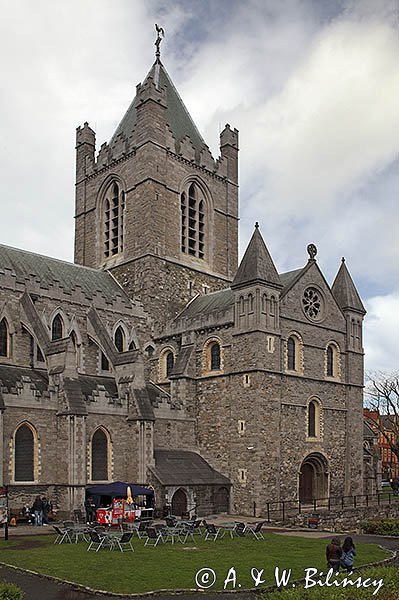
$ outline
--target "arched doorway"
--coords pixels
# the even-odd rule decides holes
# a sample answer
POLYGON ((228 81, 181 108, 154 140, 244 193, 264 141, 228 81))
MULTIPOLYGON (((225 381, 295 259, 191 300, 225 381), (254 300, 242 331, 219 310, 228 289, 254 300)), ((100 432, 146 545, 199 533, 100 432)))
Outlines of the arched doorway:
POLYGON ((178 516, 182 516, 183 514, 187 512, 187 496, 183 489, 179 488, 174 494, 172 498, 171 509, 172 507, 172 515, 178 516))
POLYGON ((316 453, 312 453, 305 458, 301 465, 299 475, 299 500, 302 502, 306 502, 315 499, 326 498, 328 495, 328 463, 326 459, 322 454, 316 453))

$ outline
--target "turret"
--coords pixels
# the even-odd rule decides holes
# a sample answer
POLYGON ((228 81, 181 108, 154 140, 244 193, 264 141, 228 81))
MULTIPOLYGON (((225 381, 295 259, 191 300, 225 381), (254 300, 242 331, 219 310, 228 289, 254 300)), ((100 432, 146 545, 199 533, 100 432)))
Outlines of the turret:
POLYGON ((226 158, 227 160, 227 177, 234 183, 238 183, 238 153, 239 149, 238 144, 238 129, 231 130, 229 124, 226 125, 220 136, 220 147, 221 157, 226 158))
POLYGON ((78 183, 86 176, 86 166, 88 160, 94 163, 95 153, 95 133, 89 126, 86 121, 82 127, 78 127, 76 131, 76 183, 78 183))

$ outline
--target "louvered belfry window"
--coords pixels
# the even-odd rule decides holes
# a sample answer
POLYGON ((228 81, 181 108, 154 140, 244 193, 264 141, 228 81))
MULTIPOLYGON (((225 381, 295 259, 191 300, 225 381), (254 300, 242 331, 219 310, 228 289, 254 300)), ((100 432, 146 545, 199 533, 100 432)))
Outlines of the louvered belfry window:
POLYGON ((102 429, 98 429, 94 434, 92 440, 91 464, 92 468, 92 481, 108 481, 108 437, 102 429))
POLYGON ((105 198, 104 209, 104 252, 105 258, 110 258, 123 252, 123 232, 124 220, 125 194, 120 189, 117 183, 113 183, 109 188, 105 198))
POLYGON ((15 481, 34 481, 34 436, 32 431, 28 425, 21 425, 15 433, 15 468, 14 477, 15 481))
POLYGON ((201 190, 195 183, 191 183, 187 191, 181 194, 181 252, 203 259, 205 255, 205 202, 201 190))

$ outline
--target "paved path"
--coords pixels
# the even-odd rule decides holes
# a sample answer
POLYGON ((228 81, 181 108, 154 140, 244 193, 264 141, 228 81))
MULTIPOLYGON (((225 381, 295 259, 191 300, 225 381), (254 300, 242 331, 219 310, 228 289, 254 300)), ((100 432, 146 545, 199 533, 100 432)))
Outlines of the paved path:
MULTIPOLYGON (((66 584, 57 583, 37 576, 26 574, 16 570, 0 566, 0 581, 4 581, 15 583, 25 591, 27 600, 92 600, 96 598, 103 600, 115 600, 116 596, 99 595, 77 590, 66 584)), ((393 551, 399 552, 399 538, 390 538, 372 535, 352 534, 356 543, 375 543, 393 551)), ((284 530, 277 531, 282 535, 304 537, 330 538, 335 534, 330 532, 304 530, 302 531, 284 530)), ((201 592, 198 594, 182 594, 177 596, 178 600, 210 600, 232 598, 231 594, 227 593, 226 594, 220 593, 217 596, 201 592)), ((233 594, 233 598, 239 600, 248 599, 256 596, 247 592, 233 594)), ((171 600, 171 595, 166 596, 156 596, 157 600, 171 600)), ((342 537, 346 534, 336 534, 342 537)), ((395 562, 399 565, 399 559, 395 562)), ((123 600, 123 596, 118 599, 123 600)))

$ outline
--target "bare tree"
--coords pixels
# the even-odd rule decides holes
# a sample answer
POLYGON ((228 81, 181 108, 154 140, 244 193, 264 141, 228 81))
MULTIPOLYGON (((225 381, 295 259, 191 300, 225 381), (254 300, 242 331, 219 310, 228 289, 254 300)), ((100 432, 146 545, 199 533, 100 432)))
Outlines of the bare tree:
POLYGON ((380 371, 376 372, 368 373, 366 377, 367 382, 365 390, 366 396, 366 408, 372 411, 376 411, 377 415, 368 417, 369 420, 386 441, 393 454, 399 459, 399 373, 390 374, 380 371))

